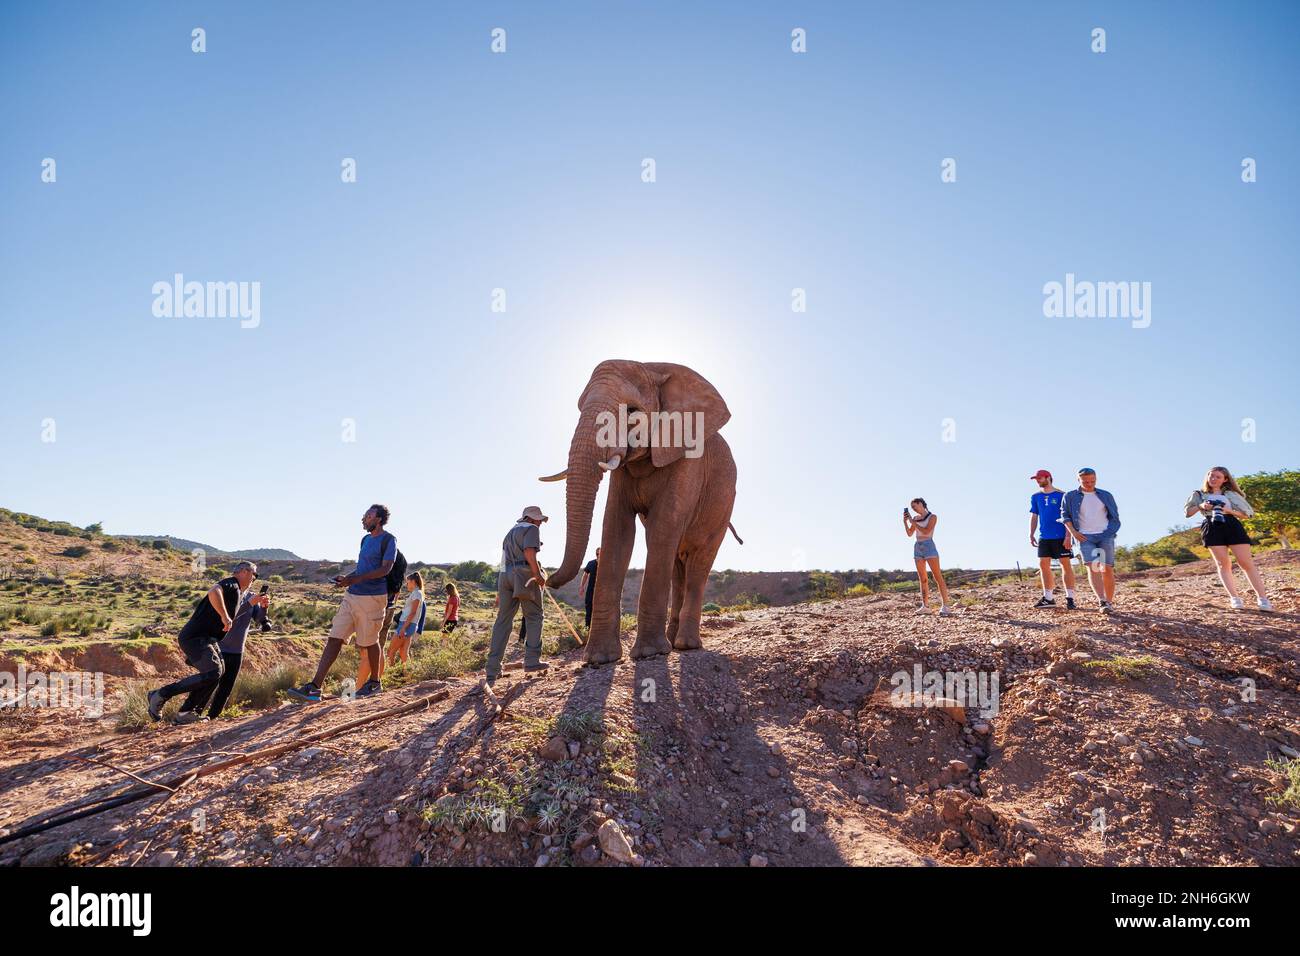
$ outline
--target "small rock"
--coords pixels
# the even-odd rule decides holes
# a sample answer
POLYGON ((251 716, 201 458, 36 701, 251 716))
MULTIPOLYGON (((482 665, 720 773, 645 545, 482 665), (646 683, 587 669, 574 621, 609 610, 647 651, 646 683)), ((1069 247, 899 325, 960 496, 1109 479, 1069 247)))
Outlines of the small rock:
POLYGON ((384 823, 390 826, 397 824, 399 820, 399 815, 397 809, 390 809, 385 812, 384 823))
POLYGON ((168 849, 162 851, 155 856, 152 862, 154 866, 163 867, 169 867, 173 866, 179 857, 179 851, 172 849, 168 849))
POLYGON ((627 838, 614 820, 608 819, 600 827, 597 834, 601 850, 606 854, 619 862, 630 863, 633 857, 632 850, 627 838))
POLYGON ((750 857, 749 864, 750 867, 766 867, 768 863, 767 857, 761 854, 754 854, 750 857))
POLYGON ((542 759, 553 762, 563 761, 569 752, 566 743, 562 737, 558 736, 552 736, 540 750, 539 755, 542 759))

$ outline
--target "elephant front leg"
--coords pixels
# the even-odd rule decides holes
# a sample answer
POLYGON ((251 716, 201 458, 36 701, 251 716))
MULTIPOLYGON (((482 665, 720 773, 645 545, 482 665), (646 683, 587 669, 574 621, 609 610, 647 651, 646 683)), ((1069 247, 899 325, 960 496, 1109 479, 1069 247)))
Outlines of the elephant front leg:
POLYGON ((619 661, 622 655, 620 632, 622 591, 635 540, 635 514, 622 503, 617 482, 612 482, 603 522, 601 546, 602 553, 593 594, 593 609, 584 658, 588 665, 594 666, 619 661))
POLYGON ((680 536, 674 529, 655 528, 651 521, 647 529, 647 559, 638 606, 637 638, 631 650, 632 658, 642 658, 668 654, 672 647, 665 633, 667 621, 670 584, 680 536))

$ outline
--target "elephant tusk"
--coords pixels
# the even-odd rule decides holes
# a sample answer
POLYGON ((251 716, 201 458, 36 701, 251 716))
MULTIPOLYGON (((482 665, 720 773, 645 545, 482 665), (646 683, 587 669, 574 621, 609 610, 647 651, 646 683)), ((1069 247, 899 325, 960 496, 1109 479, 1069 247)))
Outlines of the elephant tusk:
POLYGON ((621 462, 621 454, 616 454, 606 462, 598 462, 598 466, 605 471, 612 471, 618 468, 621 462))
POLYGON ((544 482, 551 482, 562 481, 567 478, 567 469, 550 476, 541 477, 537 480, 544 482))

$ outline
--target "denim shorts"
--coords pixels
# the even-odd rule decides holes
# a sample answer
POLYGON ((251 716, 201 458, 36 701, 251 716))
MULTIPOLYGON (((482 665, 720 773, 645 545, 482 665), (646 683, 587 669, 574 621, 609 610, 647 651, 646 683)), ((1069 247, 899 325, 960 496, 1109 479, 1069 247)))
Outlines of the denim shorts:
POLYGON ((1096 541, 1079 541, 1079 549, 1082 560, 1087 564, 1092 565, 1100 562, 1108 566, 1115 566, 1115 538, 1112 534, 1101 538, 1096 541))
POLYGON ((401 623, 396 632, 395 636, 404 638, 413 637, 415 634, 418 621, 413 620, 408 623, 406 622, 401 623))
POLYGON ((922 560, 939 557, 937 547, 931 538, 914 542, 914 560, 922 560))

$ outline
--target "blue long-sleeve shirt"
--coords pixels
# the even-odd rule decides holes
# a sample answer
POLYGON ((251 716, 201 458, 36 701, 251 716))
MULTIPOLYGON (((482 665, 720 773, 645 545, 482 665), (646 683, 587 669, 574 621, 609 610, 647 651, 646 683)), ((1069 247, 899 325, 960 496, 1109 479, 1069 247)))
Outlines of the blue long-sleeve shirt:
POLYGON ((242 595, 230 629, 223 637, 219 646, 222 653, 243 654, 248 628, 253 621, 260 622, 265 619, 265 610, 259 606, 252 605, 253 596, 249 590, 242 595))

